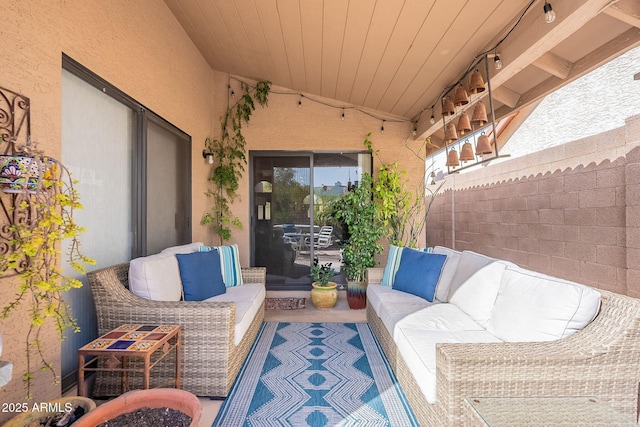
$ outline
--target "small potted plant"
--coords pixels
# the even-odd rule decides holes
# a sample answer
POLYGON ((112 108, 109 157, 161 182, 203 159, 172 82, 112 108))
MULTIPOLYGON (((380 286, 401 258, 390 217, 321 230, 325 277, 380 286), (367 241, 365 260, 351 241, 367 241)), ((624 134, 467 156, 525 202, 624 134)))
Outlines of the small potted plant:
POLYGON ((315 262, 311 265, 310 274, 313 280, 311 294, 311 302, 318 308, 331 308, 335 306, 338 296, 337 283, 329 280, 335 275, 335 271, 332 267, 332 263, 320 264, 315 262))

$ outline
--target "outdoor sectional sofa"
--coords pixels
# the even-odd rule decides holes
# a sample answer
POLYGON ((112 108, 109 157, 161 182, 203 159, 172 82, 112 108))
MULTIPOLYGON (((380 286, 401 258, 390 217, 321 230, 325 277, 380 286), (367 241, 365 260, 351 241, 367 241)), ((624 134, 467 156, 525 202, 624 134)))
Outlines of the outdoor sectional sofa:
POLYGON ((444 247, 435 247, 432 254, 446 257, 438 276, 433 301, 395 289, 393 274, 403 266, 368 269, 367 319, 387 356, 422 426, 464 426, 464 398, 472 397, 595 396, 631 419, 637 420, 638 388, 640 377, 640 300, 566 281, 520 268, 512 263, 495 259, 469 251, 458 252, 444 247))
MULTIPOLYGON (((240 268, 237 259, 237 246, 233 261, 227 264, 227 273, 235 277, 237 286, 228 286, 225 293, 203 301, 184 301, 181 295, 180 273, 176 255, 197 252, 204 244, 198 242, 187 245, 165 249, 162 253, 141 258, 88 273, 88 277, 95 301, 99 336, 125 324, 176 324, 182 327, 181 388, 200 396, 225 397, 237 375, 264 319, 264 309, 266 270, 260 267, 240 268)), ((93 391, 93 396, 114 396, 122 393, 119 374, 98 372, 93 391)), ((174 359, 168 357, 151 370, 152 386, 171 382, 174 377, 174 359)), ((129 387, 142 388, 141 377, 129 377, 129 387)))

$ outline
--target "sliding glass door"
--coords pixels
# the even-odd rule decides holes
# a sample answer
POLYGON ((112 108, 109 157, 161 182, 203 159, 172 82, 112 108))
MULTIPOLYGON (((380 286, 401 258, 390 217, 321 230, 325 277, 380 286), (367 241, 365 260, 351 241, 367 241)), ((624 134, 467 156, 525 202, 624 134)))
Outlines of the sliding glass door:
POLYGON ((371 157, 369 153, 306 153, 284 152, 251 152, 252 200, 252 265, 267 267, 267 288, 272 289, 310 289, 311 279, 309 275, 311 263, 330 264, 337 272, 333 280, 341 284, 347 283, 341 271, 342 261, 340 245, 344 237, 340 224, 331 216, 331 207, 348 191, 358 185, 362 172, 371 172, 371 157))

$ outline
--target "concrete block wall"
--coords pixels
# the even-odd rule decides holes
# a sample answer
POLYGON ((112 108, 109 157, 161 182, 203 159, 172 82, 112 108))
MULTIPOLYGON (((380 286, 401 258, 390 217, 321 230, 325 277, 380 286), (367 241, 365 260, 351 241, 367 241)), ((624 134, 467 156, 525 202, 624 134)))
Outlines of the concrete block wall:
POLYGON ((634 116, 627 119, 624 127, 518 158, 492 162, 487 166, 465 173, 447 176, 441 191, 434 202, 427 223, 427 245, 441 245, 463 250, 471 250, 511 261, 523 267, 615 292, 640 297, 640 116, 634 116))

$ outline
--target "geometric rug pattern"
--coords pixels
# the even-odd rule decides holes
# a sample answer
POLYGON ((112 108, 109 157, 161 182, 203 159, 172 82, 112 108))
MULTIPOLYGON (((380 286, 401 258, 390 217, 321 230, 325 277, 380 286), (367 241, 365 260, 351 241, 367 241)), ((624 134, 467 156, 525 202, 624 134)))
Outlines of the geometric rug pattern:
POLYGON ((304 426, 317 427, 340 426, 418 426, 416 419, 380 347, 367 323, 299 323, 265 322, 227 398, 224 402, 213 425, 234 427, 243 426, 304 426))

